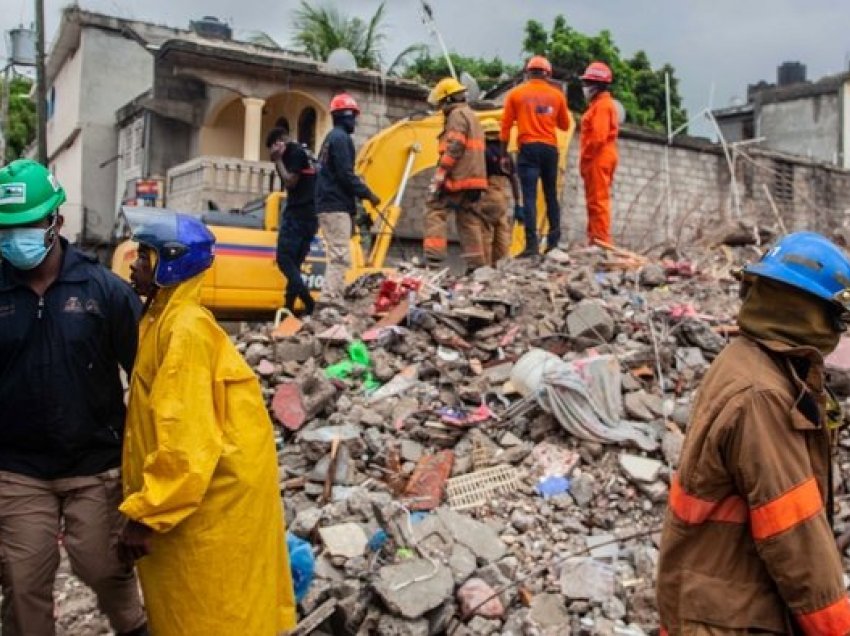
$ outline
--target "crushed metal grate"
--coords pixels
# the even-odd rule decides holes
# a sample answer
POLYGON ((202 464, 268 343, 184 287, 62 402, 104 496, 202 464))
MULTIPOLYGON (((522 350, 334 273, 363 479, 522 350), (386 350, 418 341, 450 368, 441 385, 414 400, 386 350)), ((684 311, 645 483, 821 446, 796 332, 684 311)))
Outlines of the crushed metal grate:
POLYGON ((460 510, 478 507, 486 503, 490 497, 496 494, 505 494, 516 490, 520 481, 520 472, 511 465, 499 465, 494 467, 450 479, 446 483, 446 490, 449 507, 454 510, 460 510))

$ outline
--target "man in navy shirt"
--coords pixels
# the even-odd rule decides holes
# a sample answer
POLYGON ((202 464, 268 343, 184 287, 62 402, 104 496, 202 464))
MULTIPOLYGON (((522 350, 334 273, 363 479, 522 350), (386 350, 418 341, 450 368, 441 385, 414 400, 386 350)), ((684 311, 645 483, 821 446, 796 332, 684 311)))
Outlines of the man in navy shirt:
POLYGON ((316 171, 314 163, 303 146, 290 138, 289 124, 283 119, 278 127, 272 129, 267 136, 266 144, 287 195, 280 221, 277 250, 277 265, 286 278, 285 307, 294 312, 296 299, 301 299, 306 314, 312 313, 314 306, 313 298, 301 275, 301 266, 309 253, 312 240, 318 230, 318 221, 315 208, 315 193, 316 171))
POLYGON ((322 303, 341 307, 345 285, 345 274, 352 264, 349 243, 352 233, 352 218, 356 211, 356 199, 367 200, 376 207, 381 201, 354 172, 355 151, 351 136, 354 132, 357 118, 360 112, 356 102, 350 95, 341 92, 332 99, 330 109, 334 125, 323 142, 319 156, 320 167, 316 187, 316 207, 322 232, 327 248, 328 262, 322 292, 322 303))
POLYGON ((113 545, 123 523, 118 507, 123 497, 120 472, 125 413, 120 367, 129 375, 134 362, 141 305, 131 287, 59 236, 63 219, 57 210, 65 200, 65 192, 45 166, 24 158, 0 169, 0 422, 0 557, 3 563, 2 631, 7 636, 55 634, 53 588, 60 557, 57 538, 62 528, 63 542, 73 571, 96 592, 99 606, 119 635, 148 635, 133 568, 119 561, 113 545))

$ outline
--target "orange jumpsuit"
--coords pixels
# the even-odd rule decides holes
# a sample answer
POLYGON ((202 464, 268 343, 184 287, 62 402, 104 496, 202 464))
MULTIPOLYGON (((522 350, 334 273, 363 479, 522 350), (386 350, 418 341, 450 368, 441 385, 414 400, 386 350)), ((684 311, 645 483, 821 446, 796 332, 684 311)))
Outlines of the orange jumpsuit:
POLYGON ((619 128, 618 113, 611 95, 607 90, 595 95, 581 121, 580 144, 580 172, 585 185, 588 219, 587 232, 589 243, 596 239, 611 243, 611 187, 618 160, 616 142, 619 128))

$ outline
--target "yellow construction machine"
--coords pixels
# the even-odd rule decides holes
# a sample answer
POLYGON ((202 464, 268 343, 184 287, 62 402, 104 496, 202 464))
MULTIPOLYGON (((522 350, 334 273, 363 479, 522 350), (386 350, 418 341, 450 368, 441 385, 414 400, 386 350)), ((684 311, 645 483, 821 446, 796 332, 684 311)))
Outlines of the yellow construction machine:
MULTIPOLYGON (((281 307, 285 280, 274 262, 278 227, 283 196, 281 192, 272 192, 264 199, 249 204, 237 213, 208 213, 201 217, 216 237, 216 257, 212 268, 205 274, 202 296, 202 303, 217 314, 242 314, 274 311, 281 307)), ((383 202, 380 209, 365 206, 373 225, 371 247, 365 252, 360 232, 356 231, 351 242, 352 266, 346 277, 349 283, 366 274, 391 271, 385 265, 395 227, 402 215, 402 201, 410 180, 422 171, 435 168, 438 157, 438 136, 443 126, 443 115, 435 113, 424 117, 403 120, 383 130, 368 140, 358 153, 355 170, 383 202)), ((315 297, 319 295, 326 263, 324 245, 319 234, 314 240, 302 272, 315 297)), ((136 243, 124 240, 113 252, 112 270, 125 279, 129 279, 129 266, 136 256, 136 243)), ((572 128, 565 133, 559 133, 561 187, 565 173, 568 147, 573 132, 572 128)), ((524 248, 524 235, 518 224, 514 229, 511 252, 514 256, 524 248)), ((544 196, 538 195, 538 227, 541 234, 547 231, 544 196)), ((476 111, 479 119, 492 118, 501 119, 502 109, 476 111)))

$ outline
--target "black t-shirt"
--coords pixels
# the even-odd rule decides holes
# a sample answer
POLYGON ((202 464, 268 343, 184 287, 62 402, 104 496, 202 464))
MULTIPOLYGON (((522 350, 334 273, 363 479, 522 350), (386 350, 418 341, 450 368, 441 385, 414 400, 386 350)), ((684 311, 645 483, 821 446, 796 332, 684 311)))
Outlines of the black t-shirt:
POLYGON ((501 165, 501 161, 505 155, 502 151, 500 142, 488 140, 486 143, 485 158, 487 176, 510 176, 510 174, 504 172, 501 165))
POLYGON ((299 180, 293 188, 286 188, 287 195, 285 211, 301 214, 315 214, 315 191, 316 169, 305 149, 298 142, 288 142, 281 157, 281 161, 288 172, 299 175, 299 180))

